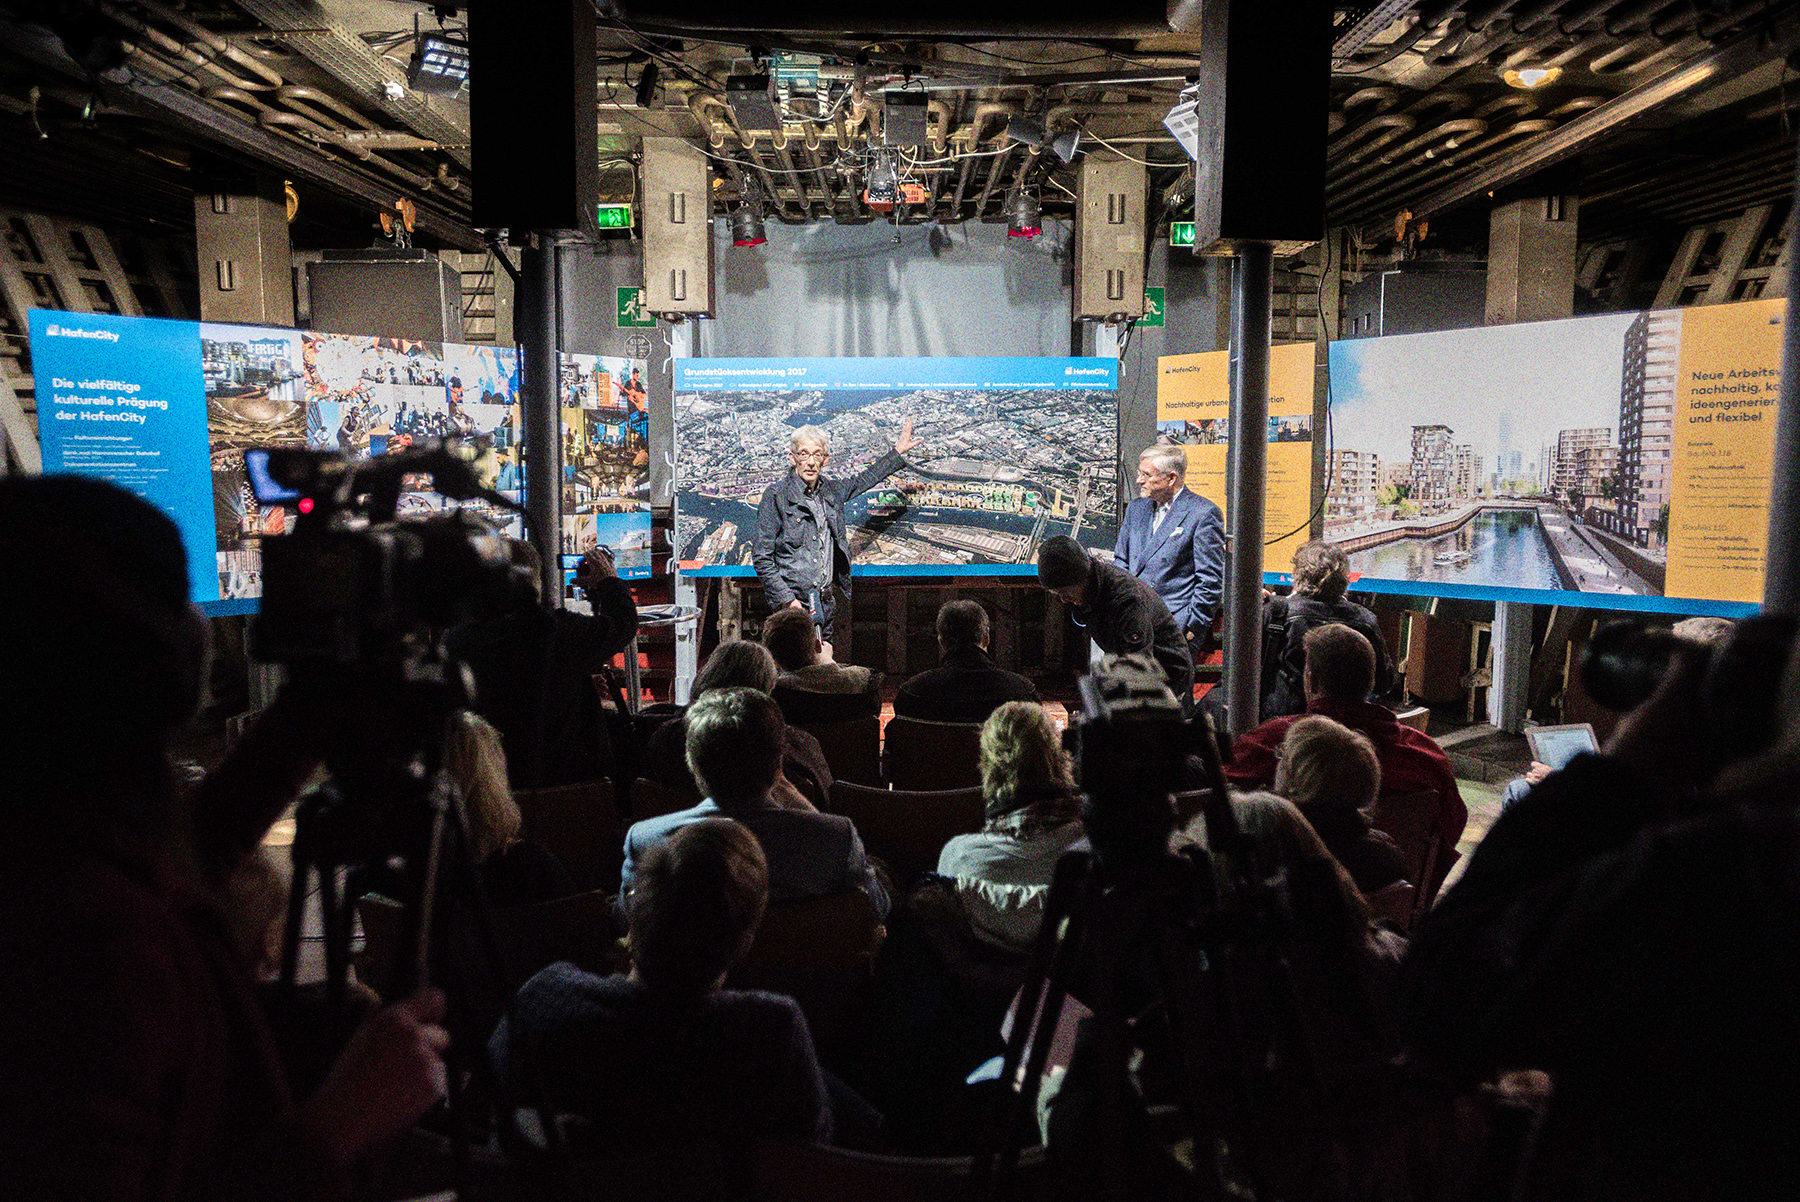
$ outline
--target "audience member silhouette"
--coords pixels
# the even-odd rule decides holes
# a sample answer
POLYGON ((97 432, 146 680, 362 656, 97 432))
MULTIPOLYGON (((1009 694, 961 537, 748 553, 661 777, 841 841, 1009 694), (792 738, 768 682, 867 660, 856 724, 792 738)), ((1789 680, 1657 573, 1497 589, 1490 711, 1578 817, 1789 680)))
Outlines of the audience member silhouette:
POLYGON ((955 600, 941 606, 935 622, 941 664, 936 668, 917 674, 902 684, 893 702, 895 715, 934 721, 972 723, 982 722, 1004 703, 1015 701, 1038 701, 1036 689, 1025 677, 998 667, 989 655, 990 625, 986 610, 973 600, 955 600))
POLYGON ((630 589, 616 576, 610 554, 599 548, 585 555, 577 571, 576 584, 586 592, 594 612, 590 615, 542 604, 540 558, 529 542, 513 542, 513 562, 528 571, 533 587, 504 615, 470 621, 450 632, 447 641, 450 652, 468 663, 477 684, 474 709, 500 730, 513 788, 530 789, 593 781, 613 770, 614 757, 592 678, 635 636, 639 619, 630 589))
POLYGON ((1070 758, 1046 712, 1035 703, 1016 701, 999 706, 982 725, 979 754, 986 818, 982 832, 954 837, 943 848, 936 872, 952 881, 977 936, 1005 949, 1027 952, 1037 937, 1055 864, 1062 854, 1086 840, 1070 758))
POLYGON ((775 994, 721 989, 727 973, 749 950, 769 896, 768 866, 756 838, 737 822, 717 817, 693 821, 643 848, 626 887, 632 966, 629 973, 598 977, 565 962, 546 967, 527 982, 489 1044, 498 1070, 522 1091, 531 1083, 520 1044, 529 1039, 545 1100, 555 1110, 592 1119, 597 1141, 637 1150, 658 1144, 769 1139, 828 1142, 833 1127, 827 1092, 805 1018, 793 999, 775 994))
MULTIPOLYGON (((828 797, 834 779, 821 747, 814 735, 791 725, 784 725, 782 775, 775 792, 776 799, 797 808, 819 808, 828 797)), ((772 690, 778 675, 775 662, 764 645, 748 640, 738 640, 717 646, 696 678, 692 695, 695 700, 723 688, 750 688, 766 694, 772 690)), ((687 726, 684 711, 659 725, 648 740, 645 775, 678 792, 699 794, 700 790, 688 766, 686 752, 687 726)))
POLYGON ((651 844, 687 824, 709 817, 726 816, 743 823, 755 834, 768 861, 770 892, 776 901, 825 896, 864 886, 879 914, 886 915, 888 898, 849 818, 794 808, 777 797, 786 728, 779 710, 766 694, 746 687, 713 690, 695 702, 686 713, 686 753, 689 767, 705 798, 698 806, 634 823, 626 834, 623 871, 628 881, 638 858, 651 844))
POLYGON ((0 595, 0 754, 8 766, 7 836, 0 854, 0 950, 8 969, 0 1000, 0 1169, 8 1196, 89 1200, 346 1197, 351 1167, 417 1119, 444 1090, 442 996, 428 990, 382 1010, 359 1031, 321 1087, 303 1100, 291 1095, 243 953, 225 913, 228 883, 317 764, 331 716, 288 690, 213 776, 185 795, 174 785, 170 740, 197 709, 206 658, 206 623, 188 601, 189 571, 177 528, 162 512, 119 488, 88 478, 54 477, 0 479, 0 555, 17 569, 0 595))
POLYGON ((1292 592, 1288 597, 1265 596, 1263 616, 1264 640, 1260 720, 1302 713, 1308 706, 1304 679, 1306 634, 1323 624, 1336 623, 1352 628, 1368 640, 1376 656, 1371 692, 1374 697, 1385 701, 1393 695, 1398 682, 1374 613, 1344 597, 1349 578, 1348 561, 1342 550, 1330 543, 1317 540, 1305 543, 1295 550, 1292 561, 1292 592))

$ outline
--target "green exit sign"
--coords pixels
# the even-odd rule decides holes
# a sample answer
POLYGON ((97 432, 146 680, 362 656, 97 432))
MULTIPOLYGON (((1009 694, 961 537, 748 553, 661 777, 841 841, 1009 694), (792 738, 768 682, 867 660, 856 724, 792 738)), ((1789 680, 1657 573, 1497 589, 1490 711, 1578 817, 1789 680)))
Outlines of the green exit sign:
POLYGON ((1195 243, 1196 231, 1195 222, 1172 222, 1170 226, 1170 246, 1175 247, 1192 247, 1195 243))
POLYGON ((633 226, 632 211, 630 204, 600 204, 597 209, 597 224, 600 229, 629 229, 633 226))

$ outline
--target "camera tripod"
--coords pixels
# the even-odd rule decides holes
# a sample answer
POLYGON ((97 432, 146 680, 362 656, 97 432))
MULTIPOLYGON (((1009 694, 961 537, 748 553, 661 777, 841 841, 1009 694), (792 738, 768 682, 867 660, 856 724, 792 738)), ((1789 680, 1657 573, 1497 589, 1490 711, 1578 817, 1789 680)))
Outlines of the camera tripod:
MULTIPOLYGON (((512 979, 474 855, 460 788, 444 767, 448 723, 463 701, 459 670, 453 661, 409 662, 375 707, 364 694, 364 710, 380 709, 390 739, 355 738, 326 759, 332 779, 302 800, 297 816, 293 873, 281 960, 282 997, 293 1005, 305 907, 316 881, 322 922, 327 1014, 336 1021, 349 1014, 348 986, 356 902, 374 892, 398 901, 398 935, 382 986, 388 1000, 406 997, 428 983, 445 986, 452 1039, 446 1058, 448 1093, 445 1110, 458 1197, 470 1198, 476 1108, 466 1086, 472 1081, 496 1110, 508 1163, 523 1164, 511 1120, 517 1109, 506 1077, 494 1071, 485 1053, 489 1028, 478 1015, 508 1012, 513 997, 504 984, 512 979)), ((529 1040, 520 1039, 525 1082, 552 1156, 561 1156, 560 1128, 546 1118, 529 1040)))
MULTIPOLYGON (((1069 852, 1057 863, 1039 936, 1008 1039, 997 1112, 976 1166, 995 1197, 1010 1196, 1021 1143, 1064 1007, 1073 990, 1094 1013, 1082 1022, 1049 1124, 1048 1139, 1060 1186, 1071 1198, 1242 1198, 1245 1185, 1258 1202, 1273 1202, 1286 1196, 1281 1160, 1292 1163, 1298 1150, 1284 1142, 1279 1159, 1265 1121, 1282 1107, 1322 1112, 1321 1093, 1290 967, 1280 951, 1282 884, 1265 873, 1231 809, 1215 751, 1207 760, 1214 788, 1204 811, 1210 849, 1166 850, 1174 812, 1165 793, 1160 802, 1169 816, 1161 839, 1132 848, 1094 842, 1099 853, 1069 852), (1172 1092, 1192 1163, 1181 1166, 1157 1137, 1132 1075, 1132 1049, 1146 1052, 1145 1067, 1172 1092)), ((1156 798, 1087 797, 1083 801, 1084 822, 1111 804, 1156 809, 1156 798)), ((1322 1134, 1323 1118, 1299 1126, 1322 1134)))

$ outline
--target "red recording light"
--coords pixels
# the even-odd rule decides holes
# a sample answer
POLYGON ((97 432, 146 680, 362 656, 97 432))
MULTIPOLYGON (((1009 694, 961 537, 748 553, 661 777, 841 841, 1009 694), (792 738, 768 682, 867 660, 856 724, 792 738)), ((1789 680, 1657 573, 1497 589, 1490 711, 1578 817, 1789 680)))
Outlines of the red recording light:
POLYGON ((312 498, 303 497, 297 503, 297 509, 302 514, 310 514, 314 508, 314 502, 312 498))

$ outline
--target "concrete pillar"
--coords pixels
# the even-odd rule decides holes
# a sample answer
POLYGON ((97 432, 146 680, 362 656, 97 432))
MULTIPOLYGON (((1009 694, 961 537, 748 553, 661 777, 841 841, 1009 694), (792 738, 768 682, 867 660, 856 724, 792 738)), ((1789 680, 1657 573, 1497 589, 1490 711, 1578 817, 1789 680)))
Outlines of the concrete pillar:
MULTIPOLYGON (((1572 194, 1522 198, 1498 205, 1491 211, 1487 280, 1486 320, 1489 325, 1572 317, 1576 261, 1578 198, 1572 194)), ((1488 696, 1488 722, 1497 728, 1516 733, 1523 729, 1529 694, 1533 607, 1527 603, 1497 601, 1492 631, 1492 683, 1488 696)))
POLYGON ((221 191, 198 193, 194 197, 201 321, 293 326, 295 315, 290 242, 287 224, 285 185, 279 180, 262 180, 253 185, 221 186, 221 191))

